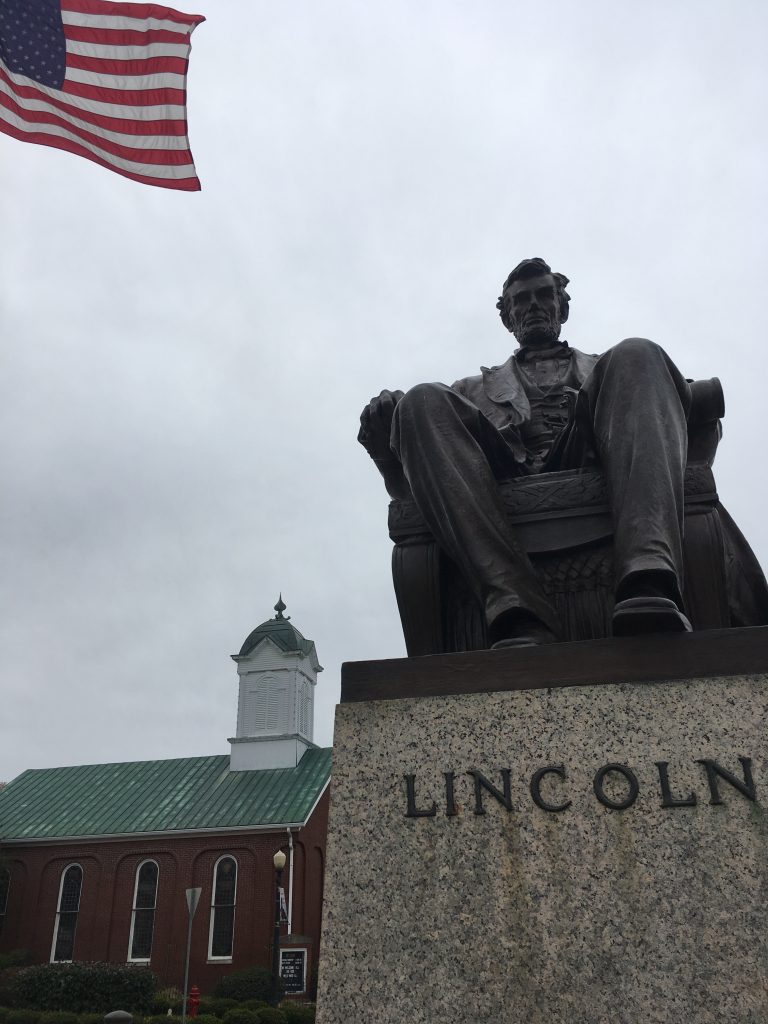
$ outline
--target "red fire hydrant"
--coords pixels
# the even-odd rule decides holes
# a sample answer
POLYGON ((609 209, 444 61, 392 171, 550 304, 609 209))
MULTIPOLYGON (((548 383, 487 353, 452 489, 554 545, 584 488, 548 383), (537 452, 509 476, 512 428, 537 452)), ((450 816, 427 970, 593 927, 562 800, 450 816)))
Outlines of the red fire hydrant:
POLYGON ((197 1017, 200 1003, 200 993, 199 988, 195 985, 193 985, 190 990, 187 1003, 187 1008, 188 1016, 192 1018, 197 1017))

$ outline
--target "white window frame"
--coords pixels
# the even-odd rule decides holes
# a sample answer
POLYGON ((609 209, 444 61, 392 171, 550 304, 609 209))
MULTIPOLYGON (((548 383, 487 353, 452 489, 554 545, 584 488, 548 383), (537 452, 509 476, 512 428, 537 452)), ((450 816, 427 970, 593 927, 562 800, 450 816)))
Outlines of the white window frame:
POLYGON ((217 859, 214 865, 213 870, 211 905, 209 929, 208 956, 208 962, 219 963, 232 963, 234 947, 235 928, 237 893, 239 870, 238 862, 235 856, 231 854, 224 854, 217 859), (214 956, 212 952, 216 907, 216 882, 219 863, 226 859, 233 861, 235 868, 235 878, 232 923, 231 953, 226 956, 214 956))
MULTIPOLYGON (((54 960, 57 942, 61 912, 61 903, 63 891, 63 886, 66 875, 71 868, 76 867, 80 870, 80 888, 78 896, 78 908, 76 913, 79 916, 80 907, 84 877, 83 866, 76 862, 72 862, 64 867, 61 873, 57 906, 54 924, 53 936, 49 962, 54 963, 70 963, 74 961, 70 960, 54 960)), ((73 934, 73 955, 74 953, 75 936, 73 934)), ((76 930, 77 922, 75 924, 75 935, 76 930)))
POLYGON ((159 884, 159 864, 152 858, 146 858, 137 865, 135 879, 132 906, 128 948, 127 962, 145 964, 149 963, 151 959, 151 951, 153 943, 155 918, 157 903, 157 895, 159 884), (150 957, 135 957, 131 956, 133 943, 135 919, 137 910, 136 903, 140 873, 143 866, 149 863, 154 864, 157 870, 154 894, 154 900, 152 908, 144 907, 137 909, 144 910, 152 909, 153 913, 152 930, 152 936, 150 944, 150 957))

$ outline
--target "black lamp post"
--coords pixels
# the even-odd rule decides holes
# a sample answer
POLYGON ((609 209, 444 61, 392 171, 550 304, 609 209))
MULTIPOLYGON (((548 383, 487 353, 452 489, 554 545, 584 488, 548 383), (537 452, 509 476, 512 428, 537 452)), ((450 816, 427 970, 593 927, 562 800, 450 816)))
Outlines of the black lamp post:
POLYGON ((276 870, 274 924, 272 959, 272 997, 271 1002, 273 1006, 277 1006, 279 999, 280 930, 281 908, 280 891, 281 887, 282 873, 286 863, 286 855, 282 850, 278 850, 273 857, 273 863, 276 870))

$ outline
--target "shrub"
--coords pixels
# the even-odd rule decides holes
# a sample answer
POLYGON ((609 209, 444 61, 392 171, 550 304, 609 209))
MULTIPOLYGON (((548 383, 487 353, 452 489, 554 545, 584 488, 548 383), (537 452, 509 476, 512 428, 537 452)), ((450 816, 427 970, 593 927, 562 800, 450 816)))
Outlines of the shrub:
POLYGON ((313 1004, 299 1003, 287 1000, 280 1004, 280 1008, 285 1015, 288 1024, 314 1024, 315 1018, 315 1007, 313 1004))
POLYGON ((136 1013, 145 1013, 152 1008, 155 980, 149 968, 105 963, 68 963, 36 965, 22 969, 13 979, 11 989, 15 1004, 39 1010, 68 1010, 77 1013, 98 1013, 103 1015, 116 1009, 127 1009, 136 1013))
POLYGON ((169 1007, 176 1014, 181 1015, 182 1011, 183 997, 183 992, 177 988, 173 987, 167 987, 156 992, 153 999, 152 1012, 155 1015, 166 1014, 169 1007))
POLYGON ((237 1000, 228 998, 214 998, 208 1000, 210 1012, 219 1018, 223 1018, 226 1012, 231 1009, 235 1008, 239 1005, 237 1000))
POLYGON ((43 1011, 40 1015, 38 1024, 79 1024, 79 1019, 77 1014, 69 1011, 43 1011))
POLYGON ((28 1009, 11 1009, 6 1018, 6 1024, 38 1024, 40 1014, 36 1011, 28 1009))
POLYGON ((189 1022, 197 1022, 197 1024, 220 1024, 219 1018, 212 1014, 198 1014, 197 1018, 187 1018, 189 1022))
POLYGON ((214 990, 214 996, 233 999, 239 1002, 254 999, 265 1000, 269 998, 271 987, 271 974, 265 967, 253 967, 243 970, 236 971, 226 976, 219 981, 214 990))
MULTIPOLYGON (((82 1014, 78 1016, 78 1024, 103 1024, 104 1014, 89 1013, 87 1014, 82 1014)), ((140 1019, 134 1018, 134 1024, 140 1024, 140 1019)))
POLYGON ((0 1003, 5 1007, 10 1007, 14 1003, 12 988, 14 978, 18 974, 22 967, 30 963, 32 959, 31 953, 22 949, 0 954, 0 1003))
POLYGON ((7 1015, 10 1011, 8 1007, 4 1006, 0 1006, 0 1024, 5 1024, 6 1019, 7 1015))
POLYGON ((260 1020, 259 1011, 238 1007, 227 1011, 224 1017, 224 1024, 259 1024, 260 1020))
POLYGON ((259 1010, 267 1007, 270 1005, 265 999, 250 999, 240 1004, 242 1008, 253 1010, 259 1010))
POLYGON ((285 1013, 279 1008, 268 1007, 258 1012, 258 1018, 259 1024, 287 1024, 287 1019, 285 1013))
POLYGON ((179 1021, 181 1018, 169 1018, 167 1014, 158 1014, 145 1017, 143 1024, 169 1024, 169 1021, 179 1021))

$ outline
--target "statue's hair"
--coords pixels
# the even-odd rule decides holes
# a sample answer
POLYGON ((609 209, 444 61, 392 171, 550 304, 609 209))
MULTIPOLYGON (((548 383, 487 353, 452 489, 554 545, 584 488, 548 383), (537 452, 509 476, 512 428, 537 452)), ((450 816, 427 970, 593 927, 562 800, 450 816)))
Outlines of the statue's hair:
POLYGON ((502 293, 497 302, 496 307, 503 323, 508 330, 512 330, 504 295, 506 291, 515 281, 545 274, 551 274, 555 281, 560 301, 561 319, 563 323, 568 319, 570 297, 565 289, 570 280, 565 275, 553 272, 548 264, 541 258, 537 257, 524 260, 513 269, 502 286, 502 293))

